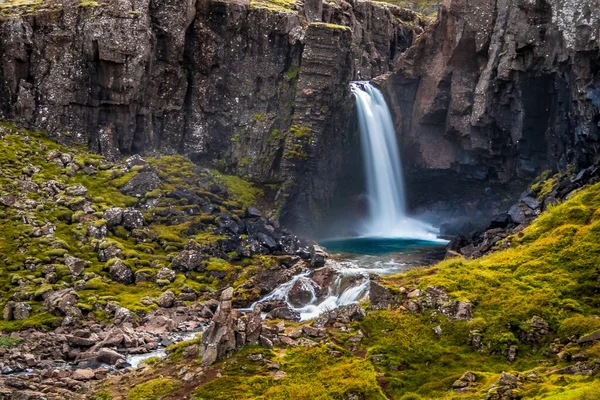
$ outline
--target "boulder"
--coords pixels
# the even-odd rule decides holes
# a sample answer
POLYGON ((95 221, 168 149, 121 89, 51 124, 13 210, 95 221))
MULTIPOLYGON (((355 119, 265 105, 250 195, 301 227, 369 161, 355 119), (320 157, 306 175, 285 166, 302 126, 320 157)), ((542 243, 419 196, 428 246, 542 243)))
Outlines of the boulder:
POLYGON ((272 310, 266 315, 266 319, 279 319, 299 322, 301 318, 300 313, 292 308, 286 305, 286 307, 282 307, 276 308, 272 310))
POLYGON ((144 223, 143 214, 139 211, 132 208, 126 208, 122 214, 122 224, 125 228, 130 230, 142 228, 144 223))
POLYGON ((173 271, 182 272, 195 271, 202 272, 206 269, 206 265, 201 262, 206 260, 208 257, 197 250, 184 250, 179 253, 173 257, 171 264, 171 268, 173 271))
POLYGON ((135 166, 147 166, 148 162, 143 159, 139 154, 135 154, 125 160, 125 165, 126 165, 128 169, 130 169, 135 166))
POLYGON ((176 277, 176 273, 171 269, 164 267, 157 272, 156 278, 162 280, 169 280, 167 281, 172 282, 174 281, 176 277))
POLYGON ((308 304, 317 297, 317 292, 321 290, 316 283, 309 278, 305 277, 301 277, 295 281, 288 293, 288 300, 292 306, 297 307, 302 307, 308 304))
POLYGON ((593 342, 596 341, 600 340, 600 330, 599 330, 589 334, 581 337, 577 342, 577 344, 582 345, 588 344, 593 342))
POLYGON ((255 207, 251 207, 253 206, 246 208, 246 217, 249 218, 260 218, 262 217, 262 213, 255 207))
POLYGON ((350 303, 352 304, 343 305, 332 310, 324 312, 313 321, 313 326, 321 328, 335 323, 348 324, 355 321, 360 321, 364 319, 366 315, 366 311, 357 303, 350 303))
POLYGON ((161 294, 159 298, 157 303, 160 307, 165 308, 169 308, 173 306, 176 299, 175 294, 170 290, 168 290, 161 294))
POLYGON ((313 268, 318 268, 324 266, 326 261, 329 256, 329 255, 326 250, 322 247, 317 245, 314 245, 312 251, 311 250, 310 266, 313 268))
POLYGON ((200 353, 202 356, 202 363, 205 368, 213 364, 215 361, 224 359, 230 356, 236 348, 236 340, 234 327, 236 323, 232 314, 232 308, 233 288, 230 287, 222 292, 220 304, 209 326, 206 331, 202 336, 200 348, 200 353))
POLYGON ((106 221, 106 225, 110 228, 121 224, 123 219, 123 209, 118 207, 114 207, 104 211, 103 215, 103 219, 106 221))
POLYGON ((70 196, 77 197, 85 196, 85 195, 88 191, 86 187, 81 185, 73 185, 75 186, 70 186, 65 188, 65 193, 70 196))
POLYGON ((99 362, 104 363, 111 365, 115 365, 119 362, 125 360, 125 357, 119 353, 113 350, 105 348, 101 348, 97 355, 95 359, 99 362))
POLYGON ((148 193, 160 187, 161 181, 155 169, 144 169, 137 174, 121 187, 120 190, 123 194, 130 196, 139 198, 143 197, 148 193))
POLYGON ((113 281, 124 284, 134 284, 134 275, 132 269, 126 264, 121 260, 117 259, 110 267, 109 272, 110 277, 113 281))
POLYGON ((84 381, 91 380, 95 378, 95 374, 93 370, 88 368, 84 369, 76 369, 73 373, 71 377, 72 379, 80 381, 84 381))
POLYGON ((79 258, 71 256, 72 255, 65 255, 64 260, 65 264, 69 269, 73 277, 78 277, 84 271, 85 267, 85 261, 79 258))
POLYGON ((65 316, 70 308, 71 308, 76 304, 78 300, 78 296, 74 290, 70 289, 65 289, 58 292, 55 292, 47 296, 44 301, 44 306, 51 314, 61 316, 65 316))
POLYGON ((153 273, 154 272, 145 270, 135 271, 135 283, 150 282, 154 282, 155 278, 153 273))

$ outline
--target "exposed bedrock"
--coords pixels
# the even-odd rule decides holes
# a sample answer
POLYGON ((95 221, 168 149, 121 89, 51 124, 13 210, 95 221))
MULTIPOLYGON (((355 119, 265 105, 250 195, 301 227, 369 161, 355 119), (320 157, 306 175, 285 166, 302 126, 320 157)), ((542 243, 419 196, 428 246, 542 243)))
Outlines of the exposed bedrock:
POLYGON ((570 163, 582 167, 599 162, 597 153, 600 98, 599 52, 600 0, 445 0, 438 21, 397 61, 396 72, 378 80, 387 91, 396 118, 409 189, 411 206, 447 215, 485 216, 506 210, 527 182, 544 170, 565 170, 570 163))
POLYGON ((282 2, 235 0, 161 0, 103 1, 101 6, 79 7, 77 1, 68 0, 52 7, 40 7, 36 13, 0 18, 0 115, 23 126, 48 130, 58 141, 85 143, 93 150, 110 157, 133 153, 180 152, 195 160, 258 183, 276 185, 282 221, 307 229, 330 202, 342 161, 355 139, 347 128, 352 118, 352 101, 347 82, 358 77, 367 79, 388 72, 426 25, 415 13, 393 6, 360 1, 299 2, 288 7, 282 2))

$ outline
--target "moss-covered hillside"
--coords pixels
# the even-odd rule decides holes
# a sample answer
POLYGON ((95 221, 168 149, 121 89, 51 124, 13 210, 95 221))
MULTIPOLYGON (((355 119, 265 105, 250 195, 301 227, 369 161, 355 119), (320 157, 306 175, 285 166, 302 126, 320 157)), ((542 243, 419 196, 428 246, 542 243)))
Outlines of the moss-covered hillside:
MULTIPOLYGON (((365 319, 350 325, 329 328, 326 340, 314 347, 276 347, 272 350, 249 348, 204 372, 195 357, 186 358, 184 348, 193 344, 181 344, 166 362, 155 364, 121 382, 121 388, 142 387, 155 384, 154 378, 161 375, 178 384, 159 398, 174 399, 188 394, 194 399, 516 399, 596 399, 600 390, 600 380, 597 374, 600 361, 600 342, 585 336, 600 330, 599 286, 600 242, 600 183, 573 193, 564 203, 549 208, 537 221, 520 233, 507 239, 511 247, 476 260, 450 259, 431 267, 418 269, 388 278, 380 283, 399 298, 418 301, 417 288, 424 294, 429 286, 444 289, 452 298, 473 304, 473 318, 469 320, 450 320, 437 310, 414 312, 394 305, 385 310, 369 311, 365 319), (183 368, 197 378, 187 382, 174 372, 183 368)), ((109 384, 105 396, 127 393, 109 384)))
POLYGON ((156 297, 170 289, 183 303, 208 296, 214 291, 227 285, 236 287, 239 296, 257 297, 252 287, 241 287, 257 272, 277 265, 277 255, 296 250, 297 239, 272 228, 255 208, 250 214, 247 209, 263 191, 238 178, 199 168, 182 156, 136 157, 115 163, 81 149, 61 146, 48 139, 44 133, 19 130, 4 123, 0 128, 0 288, 4 319, 0 323, 0 331, 14 331, 28 326, 51 327, 65 317, 71 305, 59 294, 74 293, 75 313, 102 321, 110 317, 115 305, 124 307, 135 313, 142 314, 157 307, 156 297))

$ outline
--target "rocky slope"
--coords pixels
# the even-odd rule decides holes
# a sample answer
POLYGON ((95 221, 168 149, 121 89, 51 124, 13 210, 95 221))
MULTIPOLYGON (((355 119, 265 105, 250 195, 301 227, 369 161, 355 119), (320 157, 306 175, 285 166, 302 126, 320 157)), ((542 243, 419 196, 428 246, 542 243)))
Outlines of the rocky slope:
POLYGON ((231 308, 231 292, 224 291, 218 310, 202 340, 180 344, 163 362, 151 363, 128 375, 111 377, 97 387, 97 398, 142 398, 142 394, 160 390, 159 399, 288 399, 484 399, 491 400, 534 399, 569 400, 595 398, 600 388, 600 322, 597 297, 600 279, 598 268, 598 233, 600 206, 600 183, 573 190, 565 201, 544 211, 530 226, 504 239, 502 249, 475 260, 454 257, 430 267, 425 267, 371 282, 369 302, 361 306, 354 304, 329 312, 308 323, 260 320, 253 314, 242 315, 231 308))
POLYGON ((355 140, 348 129, 353 111, 348 82, 359 77, 367 79, 389 71, 400 54, 410 46, 425 24, 414 12, 369 1, 296 2, 292 0, 213 1, 203 0, 151 0, 88 2, 70 0, 60 3, 47 0, 40 2, 6 2, 1 5, 0 34, 0 115, 29 127, 44 129, 62 143, 81 143, 110 158, 133 153, 178 152, 228 173, 233 173, 258 183, 273 184, 277 190, 281 216, 290 226, 309 227, 319 209, 329 205, 346 151, 355 140))
POLYGON ((564 171, 570 163, 582 168, 598 162, 598 107, 600 24, 599 3, 595 0, 482 0, 445 0, 438 21, 396 64, 397 71, 383 81, 394 109, 403 149, 412 204, 457 214, 463 213, 473 217, 480 213, 488 215, 503 211, 502 201, 518 194, 527 182, 545 170, 564 171))
POLYGON ((326 255, 318 246, 298 237, 262 216, 262 212, 252 206, 263 193, 249 182, 198 167, 182 156, 142 157, 135 155, 121 162, 111 162, 84 149, 58 145, 41 132, 19 130, 7 123, 0 127, 0 285, 3 314, 0 329, 4 334, 0 338, 0 393, 8 398, 20 390, 45 391, 50 398, 81 398, 89 388, 86 382, 104 377, 125 367, 125 356, 150 352, 171 343, 178 333, 196 331, 207 325, 217 308, 218 291, 228 286, 235 288, 236 306, 248 306, 304 268, 323 266, 326 255), (16 380, 4 374, 33 372, 16 380))

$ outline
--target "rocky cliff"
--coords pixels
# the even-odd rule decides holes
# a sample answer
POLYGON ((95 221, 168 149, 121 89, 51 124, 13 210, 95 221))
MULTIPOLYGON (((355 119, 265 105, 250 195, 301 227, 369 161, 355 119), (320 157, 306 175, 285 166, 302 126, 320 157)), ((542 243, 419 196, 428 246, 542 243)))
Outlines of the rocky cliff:
POLYGON ((412 198, 410 204, 444 212, 474 215, 496 213, 506 207, 507 200, 526 186, 518 181, 526 181, 546 170, 565 170, 570 163, 582 167, 598 162, 599 86, 600 2, 595 0, 445 0, 438 21, 397 63, 397 72, 382 80, 392 101, 400 134, 412 198))
POLYGON ((27 127, 48 130, 59 142, 82 143, 110 158, 133 153, 183 153, 195 160, 264 184, 275 184, 282 219, 292 225, 309 226, 317 209, 328 206, 344 155, 352 139, 347 128, 353 111, 347 82, 357 78, 369 78, 388 72, 425 24, 414 12, 380 3, 336 0, 325 3, 319 1, 267 0, 135 0, 128 2, 109 0, 103 2, 67 0, 61 4, 49 0, 38 4, 10 1, 1 6, 0 33, 0 115, 27 127))

